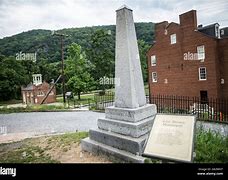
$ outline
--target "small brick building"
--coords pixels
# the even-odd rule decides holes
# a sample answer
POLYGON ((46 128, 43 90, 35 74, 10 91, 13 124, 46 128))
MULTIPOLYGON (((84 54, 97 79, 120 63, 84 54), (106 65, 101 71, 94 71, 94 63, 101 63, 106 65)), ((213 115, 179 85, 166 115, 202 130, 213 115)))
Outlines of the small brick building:
MULTIPOLYGON (((33 83, 28 84, 26 87, 21 87, 21 91, 22 95, 23 103, 28 104, 40 104, 50 89, 54 84, 52 83, 48 84, 47 82, 42 82, 42 76, 39 74, 34 74, 33 77, 33 83)), ((56 102, 56 91, 55 87, 54 87, 44 102, 44 104, 47 103, 51 103, 56 102)))
POLYGON ((157 95, 159 94, 164 95, 174 95, 196 97, 200 97, 201 99, 210 98, 228 98, 228 27, 220 29, 218 23, 203 27, 202 25, 197 26, 197 15, 194 9, 179 16, 180 24, 175 23, 173 22, 169 23, 166 21, 155 24, 155 42, 149 50, 147 54, 148 61, 149 83, 150 94, 157 95))

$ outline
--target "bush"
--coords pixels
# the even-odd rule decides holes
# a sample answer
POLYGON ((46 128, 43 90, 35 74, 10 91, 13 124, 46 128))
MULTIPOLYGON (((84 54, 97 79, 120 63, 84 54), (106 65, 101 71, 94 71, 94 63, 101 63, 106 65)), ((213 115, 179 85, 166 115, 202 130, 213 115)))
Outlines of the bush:
POLYGON ((195 162, 202 163, 227 163, 228 161, 228 137, 224 137, 217 133, 216 133, 209 131, 208 132, 201 130, 200 129, 197 133, 196 137, 195 148, 196 156, 194 160, 195 162))

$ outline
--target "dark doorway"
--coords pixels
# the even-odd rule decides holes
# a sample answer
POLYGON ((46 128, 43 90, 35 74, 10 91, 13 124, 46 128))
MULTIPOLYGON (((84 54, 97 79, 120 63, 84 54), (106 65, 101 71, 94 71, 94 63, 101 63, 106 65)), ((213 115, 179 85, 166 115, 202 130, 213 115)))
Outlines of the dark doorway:
POLYGON ((200 96, 201 104, 207 104, 208 102, 208 95, 207 91, 200 91, 200 96))

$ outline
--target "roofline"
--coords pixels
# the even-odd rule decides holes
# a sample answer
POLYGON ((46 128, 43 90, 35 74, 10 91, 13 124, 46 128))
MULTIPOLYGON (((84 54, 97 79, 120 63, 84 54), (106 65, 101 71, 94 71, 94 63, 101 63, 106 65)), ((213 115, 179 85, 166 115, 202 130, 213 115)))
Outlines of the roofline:
POLYGON ((157 24, 161 24, 167 22, 168 24, 168 21, 164 21, 160 22, 154 24, 156 25, 157 24))
POLYGON ((180 24, 174 22, 170 22, 166 27, 167 28, 172 24, 174 24, 180 26, 180 24))
MULTIPOLYGON (((220 25, 218 24, 220 23, 212 23, 214 24, 210 24, 202 27, 197 27, 197 29, 201 29, 199 30, 204 29, 217 25, 216 24, 220 25)), ((200 23, 200 25, 201 25, 201 24, 200 23)), ((198 24, 198 26, 199 26, 199 25, 198 24)))
POLYGON ((211 36, 202 32, 198 31, 198 29, 196 29, 195 32, 201 33, 203 35, 209 38, 210 38, 214 39, 219 40, 224 38, 218 38, 214 36, 211 36))

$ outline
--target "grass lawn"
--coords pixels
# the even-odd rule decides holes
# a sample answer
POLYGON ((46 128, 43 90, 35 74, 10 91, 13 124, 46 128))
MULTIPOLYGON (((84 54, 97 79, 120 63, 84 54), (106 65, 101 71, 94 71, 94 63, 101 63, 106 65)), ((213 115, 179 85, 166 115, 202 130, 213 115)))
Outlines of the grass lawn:
POLYGON ((26 112, 41 112, 56 111, 63 110, 65 109, 64 105, 48 105, 42 104, 44 105, 38 105, 28 106, 24 108, 25 107, 19 107, 9 108, 3 107, 5 108, 0 108, 0 114, 9 113, 26 112))
MULTIPOLYGON (((87 104, 88 104, 88 98, 90 102, 93 102, 94 100, 94 94, 83 94, 79 97, 82 99, 78 100, 78 96, 74 96, 74 99, 77 101, 74 101, 78 104, 84 104, 82 105, 87 104)), ((64 97, 61 96, 57 97, 57 102, 63 102, 63 98, 64 97)), ((69 102, 67 100, 66 98, 66 102, 69 102)), ((70 102, 71 104, 74 102, 70 102)), ((70 101, 72 101, 71 99, 70 101)))

